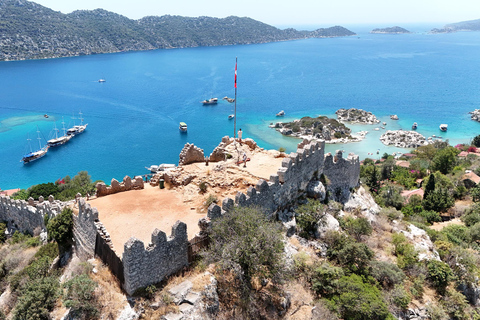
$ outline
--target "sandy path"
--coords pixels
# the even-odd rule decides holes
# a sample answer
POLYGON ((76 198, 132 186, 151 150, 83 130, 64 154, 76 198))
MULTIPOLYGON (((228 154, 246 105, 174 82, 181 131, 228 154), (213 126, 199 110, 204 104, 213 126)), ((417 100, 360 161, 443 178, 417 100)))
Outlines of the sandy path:
POLYGON ((464 225, 464 224, 459 218, 455 218, 453 219, 448 221, 442 222, 435 222, 430 228, 437 231, 441 231, 444 227, 451 225, 464 225))
POLYGON ((151 235, 156 227, 170 236, 171 232, 171 228, 176 221, 179 220, 187 224, 187 230, 189 239, 193 238, 199 231, 198 224, 198 220, 205 214, 198 214, 188 203, 184 203, 180 194, 173 190, 159 189, 146 184, 144 190, 134 190, 126 192, 114 194, 89 201, 90 205, 97 208, 99 212, 99 218, 110 234, 116 251, 120 257, 123 252, 124 244, 129 238, 134 236, 145 243, 145 247, 151 240, 151 235))

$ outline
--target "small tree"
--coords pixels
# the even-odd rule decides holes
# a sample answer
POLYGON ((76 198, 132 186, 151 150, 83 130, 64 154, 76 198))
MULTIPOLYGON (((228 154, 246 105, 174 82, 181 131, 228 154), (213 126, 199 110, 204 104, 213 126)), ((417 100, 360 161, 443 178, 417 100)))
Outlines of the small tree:
POLYGON ((432 169, 437 170, 444 174, 450 173, 455 166, 457 161, 457 155, 459 152, 459 150, 450 146, 445 148, 438 151, 435 155, 432 161, 432 169))
POLYGON ((443 295, 448 284, 453 278, 453 273, 450 267, 445 263, 441 261, 433 260, 429 260, 427 265, 428 271, 428 278, 439 293, 443 295))
POLYGON ((61 248, 67 249, 72 242, 73 234, 73 212, 71 208, 65 207, 59 215, 49 220, 47 226, 48 234, 50 238, 55 240, 61 248))
POLYGON ((474 137, 472 141, 472 145, 474 145, 476 147, 480 147, 480 135, 478 135, 474 137))

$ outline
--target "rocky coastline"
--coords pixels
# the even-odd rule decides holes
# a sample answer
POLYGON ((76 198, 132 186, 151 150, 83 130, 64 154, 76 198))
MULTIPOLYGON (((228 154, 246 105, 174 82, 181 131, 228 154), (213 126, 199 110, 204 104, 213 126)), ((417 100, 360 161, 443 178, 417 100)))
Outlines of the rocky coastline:
POLYGON ((431 138, 427 139, 419 133, 414 131, 396 130, 389 130, 381 136, 379 141, 388 146, 392 145, 396 147, 405 148, 415 148, 433 143, 433 141, 431 138))
POLYGON ((470 115, 471 113, 471 119, 476 121, 480 122, 480 109, 476 109, 473 111, 469 112, 470 115))
POLYGON ((380 122, 375 115, 370 112, 365 111, 361 109, 352 108, 348 109, 341 108, 335 112, 337 116, 338 121, 345 122, 365 124, 375 124, 380 122))

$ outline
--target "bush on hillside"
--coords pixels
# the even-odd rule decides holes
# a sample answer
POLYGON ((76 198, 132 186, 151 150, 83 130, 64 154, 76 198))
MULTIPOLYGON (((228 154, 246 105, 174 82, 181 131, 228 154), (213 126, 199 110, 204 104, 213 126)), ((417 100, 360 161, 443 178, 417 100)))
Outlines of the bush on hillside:
POLYGON ((442 294, 445 292, 446 288, 451 280, 453 280, 453 273, 450 267, 444 262, 436 260, 429 260, 427 264, 428 274, 428 279, 439 293, 442 294))
POLYGON ((398 284, 402 283, 405 278, 404 272, 396 265, 388 262, 378 261, 374 261, 370 262, 371 269, 370 274, 385 288, 391 288, 398 284))
POLYGON ((308 199, 307 203, 298 207, 295 211, 296 211, 296 221, 300 236, 308 239, 312 237, 315 233, 317 229, 319 221, 324 214, 324 205, 320 201, 316 200, 308 199))
POLYGON ((69 247, 72 242, 73 234, 73 212, 71 208, 65 207, 59 215, 49 220, 47 227, 48 233, 49 238, 53 239, 62 247, 66 249, 69 247))
POLYGON ((343 227, 347 232, 347 233, 353 237, 358 241, 361 241, 362 236, 368 236, 372 234, 373 229, 370 223, 367 219, 363 217, 359 217, 355 219, 350 217, 349 217, 345 219, 343 226, 343 227))
POLYGON ((95 304, 95 300, 94 291, 98 284, 88 277, 89 276, 84 274, 76 276, 64 284, 66 291, 63 297, 65 306, 71 309, 72 316, 79 319, 90 319, 96 316, 99 312, 95 304))

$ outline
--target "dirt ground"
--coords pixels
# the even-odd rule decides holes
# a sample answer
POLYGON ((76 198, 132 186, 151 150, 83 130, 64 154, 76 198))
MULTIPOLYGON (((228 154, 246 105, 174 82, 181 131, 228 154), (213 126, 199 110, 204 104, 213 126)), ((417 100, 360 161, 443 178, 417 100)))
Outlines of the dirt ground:
POLYGON ((459 218, 455 218, 453 219, 448 221, 440 222, 436 222, 429 228, 436 230, 436 231, 440 231, 445 227, 451 225, 464 225, 464 224, 459 218))
POLYGON ((203 163, 197 163, 184 166, 180 170, 182 178, 193 174, 195 178, 186 186, 172 186, 166 183, 166 188, 162 189, 145 184, 145 190, 134 190, 89 200, 90 206, 98 208, 100 221, 104 224, 111 237, 115 250, 120 257, 123 252, 124 244, 130 237, 135 237, 144 242, 145 246, 151 241, 151 235, 155 228, 162 230, 169 236, 174 223, 179 220, 187 224, 187 230, 189 239, 193 238, 199 231, 198 220, 206 215, 206 208, 205 201, 210 195, 216 197, 219 204, 226 196, 234 198, 238 191, 245 192, 249 186, 254 186, 261 177, 268 181, 271 174, 276 173, 283 159, 277 151, 263 151, 258 148, 251 150, 244 145, 245 151, 251 160, 247 162, 247 166, 237 165, 235 159, 215 163, 211 163, 207 166, 203 163), (206 193, 199 193, 199 182, 206 182, 208 186, 206 193))

